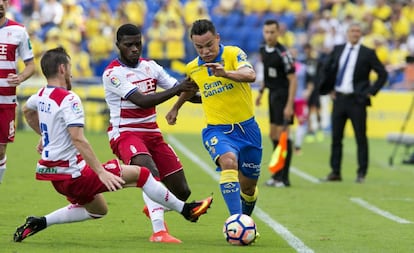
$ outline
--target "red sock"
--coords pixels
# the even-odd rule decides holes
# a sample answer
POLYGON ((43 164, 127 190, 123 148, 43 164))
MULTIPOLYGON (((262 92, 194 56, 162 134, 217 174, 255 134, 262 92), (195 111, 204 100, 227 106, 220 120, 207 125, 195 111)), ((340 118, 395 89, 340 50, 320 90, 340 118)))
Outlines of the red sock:
POLYGON ((140 172, 139 179, 138 177, 137 183, 137 187, 142 188, 145 183, 147 182, 148 178, 150 175, 151 174, 148 168, 144 167, 141 167, 140 172))

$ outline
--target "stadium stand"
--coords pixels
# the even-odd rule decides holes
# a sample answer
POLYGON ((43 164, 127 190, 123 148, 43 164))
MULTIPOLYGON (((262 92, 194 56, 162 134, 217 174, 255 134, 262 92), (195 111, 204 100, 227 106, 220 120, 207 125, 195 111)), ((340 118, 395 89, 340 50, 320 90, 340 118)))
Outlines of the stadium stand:
POLYGON ((166 53, 166 43, 161 44, 164 58, 156 60, 167 64, 167 68, 175 77, 180 77, 182 73, 169 69, 171 60, 185 62, 196 56, 188 37, 189 20, 210 17, 218 28, 223 43, 238 45, 250 55, 256 54, 262 40, 261 26, 266 19, 275 18, 286 27, 288 33, 293 33, 293 45, 301 55, 303 43, 311 42, 319 54, 326 51, 336 43, 342 42, 345 25, 351 21, 362 21, 366 28, 366 44, 375 47, 373 38, 383 42, 388 51, 400 51, 393 54, 387 54, 385 49, 377 48, 384 64, 394 71, 397 64, 399 68, 395 75, 391 75, 390 85, 404 80, 405 57, 414 56, 414 45, 407 44, 407 38, 414 36, 414 1, 358 0, 351 1, 309 0, 304 1, 290 0, 255 0, 235 0, 226 5, 222 0, 106 0, 33 0, 31 1, 12 1, 13 7, 8 15, 29 27, 35 27, 40 25, 40 29, 32 29, 32 36, 44 43, 42 51, 57 43, 66 46, 71 44, 73 39, 79 38, 81 49, 71 53, 89 53, 93 75, 98 76, 102 73, 105 65, 115 54, 116 50, 113 44, 114 32, 122 22, 132 22, 142 27, 146 46, 142 57, 151 56, 147 46, 151 41, 151 25, 156 17, 159 21, 160 29, 166 31, 170 20, 174 19, 177 30, 184 29, 183 42, 185 47, 178 45, 184 52, 178 56, 166 53), (47 11, 58 14, 55 19, 46 20, 43 14, 47 11), (329 36, 329 29, 335 30, 337 34, 334 43, 329 36), (60 39, 52 43, 47 39, 57 33, 60 39), (315 36, 324 38, 316 40, 315 36), (140 15, 133 15, 136 11, 140 15), (320 35, 322 27, 324 31, 320 35))

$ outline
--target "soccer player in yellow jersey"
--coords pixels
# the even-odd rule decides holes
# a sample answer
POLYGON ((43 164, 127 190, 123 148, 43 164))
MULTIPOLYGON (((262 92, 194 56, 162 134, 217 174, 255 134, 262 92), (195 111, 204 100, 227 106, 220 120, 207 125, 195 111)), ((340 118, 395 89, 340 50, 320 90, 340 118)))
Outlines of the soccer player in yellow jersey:
MULTIPOLYGON (((247 56, 240 48, 233 46, 225 46, 220 43, 220 37, 211 21, 204 19, 194 21, 190 33, 190 37, 199 56, 186 65, 186 73, 198 86, 207 125, 202 132, 203 143, 220 172, 220 187, 222 195, 227 205, 230 214, 243 214, 251 215, 258 195, 257 184, 260 171, 262 152, 261 132, 255 119, 250 82, 255 82, 256 74, 252 66, 247 60, 247 56)), ((178 100, 166 117, 169 124, 175 124, 179 110, 186 100, 196 94, 183 91, 178 100)))

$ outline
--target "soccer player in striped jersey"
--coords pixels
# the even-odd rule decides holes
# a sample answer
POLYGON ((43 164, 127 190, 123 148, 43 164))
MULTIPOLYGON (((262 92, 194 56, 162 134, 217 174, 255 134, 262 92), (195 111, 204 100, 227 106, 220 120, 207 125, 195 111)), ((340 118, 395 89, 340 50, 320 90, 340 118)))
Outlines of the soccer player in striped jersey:
POLYGON ((0 122, 0 184, 6 169, 6 154, 7 144, 13 142, 15 137, 15 115, 17 102, 16 91, 16 86, 20 85, 22 82, 31 77, 35 70, 33 57, 33 52, 31 46, 29 36, 24 26, 6 17, 6 12, 10 2, 6 0, 0 0, 0 114, 2 119, 0 122), (26 67, 19 74, 17 71, 17 60, 20 55, 26 67))
MULTIPOLYGON (((110 144, 114 154, 126 164, 144 166, 151 170, 152 174, 159 179, 180 199, 184 201, 190 196, 191 192, 186 180, 182 164, 171 146, 165 142, 156 121, 156 105, 161 103, 185 91, 197 90, 197 86, 192 82, 185 80, 180 83, 172 77, 159 65, 155 61, 141 58, 142 47, 141 32, 137 26, 130 24, 124 24, 117 29, 116 44, 119 50, 119 57, 111 62, 107 67, 102 76, 105 92, 105 98, 110 111, 110 125, 108 129, 110 144), (164 91, 156 91, 159 86, 164 91)), ((168 243, 180 243, 180 240, 170 235, 164 221, 164 208, 151 200, 144 194, 143 195, 146 206, 143 210, 151 220, 153 228, 153 233, 149 239, 151 242, 168 243)))
POLYGON ((37 162, 36 175, 37 180, 51 181, 56 191, 65 196, 70 204, 44 216, 40 217, 29 216, 24 224, 18 227, 14 235, 14 241, 19 242, 51 225, 82 221, 104 217, 109 209, 102 193, 129 187, 140 187, 151 200, 180 213, 188 220, 196 222, 199 216, 205 213, 211 204, 213 198, 209 197, 199 202, 186 203, 180 200, 161 183, 154 179, 148 168, 134 165, 122 165, 115 159, 101 164, 84 134, 84 113, 81 100, 78 95, 71 91, 71 64, 70 57, 62 47, 49 50, 41 58, 41 65, 42 71, 47 80, 47 85, 29 98, 23 109, 24 115, 30 127, 41 136, 41 142, 38 146, 38 150, 41 154, 41 159, 37 162))

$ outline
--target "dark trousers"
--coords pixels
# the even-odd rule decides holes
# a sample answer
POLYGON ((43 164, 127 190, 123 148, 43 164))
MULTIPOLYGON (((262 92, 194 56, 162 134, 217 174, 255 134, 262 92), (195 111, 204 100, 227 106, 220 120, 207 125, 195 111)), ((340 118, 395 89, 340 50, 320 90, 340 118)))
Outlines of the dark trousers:
POLYGON ((357 145, 357 151, 358 167, 357 174, 364 177, 367 173, 368 165, 368 142, 366 134, 366 123, 367 115, 366 104, 358 103, 354 95, 345 95, 338 92, 334 101, 333 100, 332 123, 332 139, 331 148, 330 165, 333 173, 341 176, 341 164, 343 153, 343 142, 345 124, 349 118, 351 121, 355 136, 357 145))

